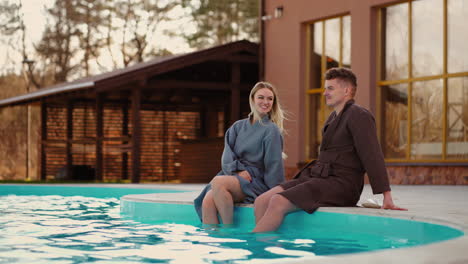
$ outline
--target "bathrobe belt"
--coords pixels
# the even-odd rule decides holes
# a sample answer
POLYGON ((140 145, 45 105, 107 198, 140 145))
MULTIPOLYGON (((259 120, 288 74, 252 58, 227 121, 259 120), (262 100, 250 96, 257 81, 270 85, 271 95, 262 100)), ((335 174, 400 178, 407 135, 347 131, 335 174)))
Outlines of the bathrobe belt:
POLYGON ((356 169, 343 166, 336 163, 336 161, 340 153, 352 151, 355 149, 351 144, 350 146, 348 146, 333 148, 320 151, 319 160, 314 160, 306 165, 306 166, 299 171, 294 178, 298 178, 302 173, 307 173, 309 177, 314 177, 327 178, 333 173, 333 169, 352 170, 356 170, 356 169))

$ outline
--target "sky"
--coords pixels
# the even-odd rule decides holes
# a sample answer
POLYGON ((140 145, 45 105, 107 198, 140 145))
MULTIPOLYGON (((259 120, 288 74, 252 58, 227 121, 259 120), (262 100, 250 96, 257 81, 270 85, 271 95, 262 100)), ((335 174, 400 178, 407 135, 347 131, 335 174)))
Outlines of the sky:
POLYGON ((31 37, 30 40, 37 41, 39 40, 42 33, 42 29, 44 28, 46 20, 45 19, 45 14, 44 7, 49 7, 53 5, 54 0, 24 0, 22 1, 24 16, 24 20, 28 31, 28 35, 31 37))
MULTIPOLYGON (((45 12, 43 7, 48 7, 52 6, 55 0, 22 0, 23 8, 25 15, 24 19, 26 25, 29 30, 28 32, 31 36, 31 40, 36 41, 40 39, 42 32, 46 22, 45 17, 45 12)), ((175 38, 175 39, 166 37, 164 43, 166 48, 176 53, 179 52, 184 52, 190 49, 187 44, 186 44, 180 39, 175 38)), ((163 29, 178 29, 179 27, 186 26, 187 20, 183 19, 175 22, 163 24, 163 29)), ((183 9, 177 9, 174 11, 174 15, 183 15, 183 9)), ((162 32, 157 32, 160 34, 162 32)))

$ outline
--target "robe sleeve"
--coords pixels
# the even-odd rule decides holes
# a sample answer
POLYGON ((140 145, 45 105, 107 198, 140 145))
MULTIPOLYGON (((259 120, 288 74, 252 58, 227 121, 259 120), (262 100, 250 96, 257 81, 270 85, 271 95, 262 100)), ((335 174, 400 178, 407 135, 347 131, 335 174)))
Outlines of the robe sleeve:
POLYGON ((235 123, 226 131, 225 138, 224 148, 221 160, 221 165, 223 173, 227 175, 232 175, 236 172, 246 170, 246 167, 240 162, 238 157, 234 150, 234 146, 237 138, 236 123, 235 123))
POLYGON ((385 165, 384 157, 377 137, 375 121, 371 113, 364 111, 356 111, 348 125, 350 129, 353 139, 355 148, 362 164, 368 176, 374 194, 379 194, 390 190, 388 176, 385 165))
POLYGON ((268 187, 270 189, 285 181, 283 159, 282 160, 283 143, 283 139, 281 134, 278 128, 275 126, 267 132, 267 133, 264 139, 264 166, 265 170, 264 175, 264 182, 268 187))

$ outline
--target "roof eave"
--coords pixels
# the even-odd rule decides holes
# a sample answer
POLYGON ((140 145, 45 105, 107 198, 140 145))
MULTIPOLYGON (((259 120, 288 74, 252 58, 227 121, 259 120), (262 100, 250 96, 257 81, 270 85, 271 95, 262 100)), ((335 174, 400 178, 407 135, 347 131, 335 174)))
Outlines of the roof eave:
POLYGON ((95 83, 93 82, 84 82, 80 83, 70 84, 54 88, 48 89, 41 89, 30 93, 9 98, 0 100, 0 107, 18 105, 38 100, 42 98, 56 94, 73 91, 76 91, 89 88, 94 87, 95 83))

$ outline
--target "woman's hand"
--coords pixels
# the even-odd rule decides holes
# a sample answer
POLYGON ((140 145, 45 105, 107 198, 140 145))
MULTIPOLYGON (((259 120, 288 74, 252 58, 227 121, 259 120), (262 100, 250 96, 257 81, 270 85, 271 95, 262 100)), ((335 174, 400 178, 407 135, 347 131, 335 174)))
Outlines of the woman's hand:
POLYGON ((383 209, 398 210, 406 211, 409 209, 399 207, 394 204, 393 201, 391 194, 391 191, 388 191, 383 193, 384 196, 383 203, 383 204, 381 208, 383 209))
POLYGON ((241 171, 237 174, 241 177, 250 182, 252 182, 252 178, 248 171, 241 171))

